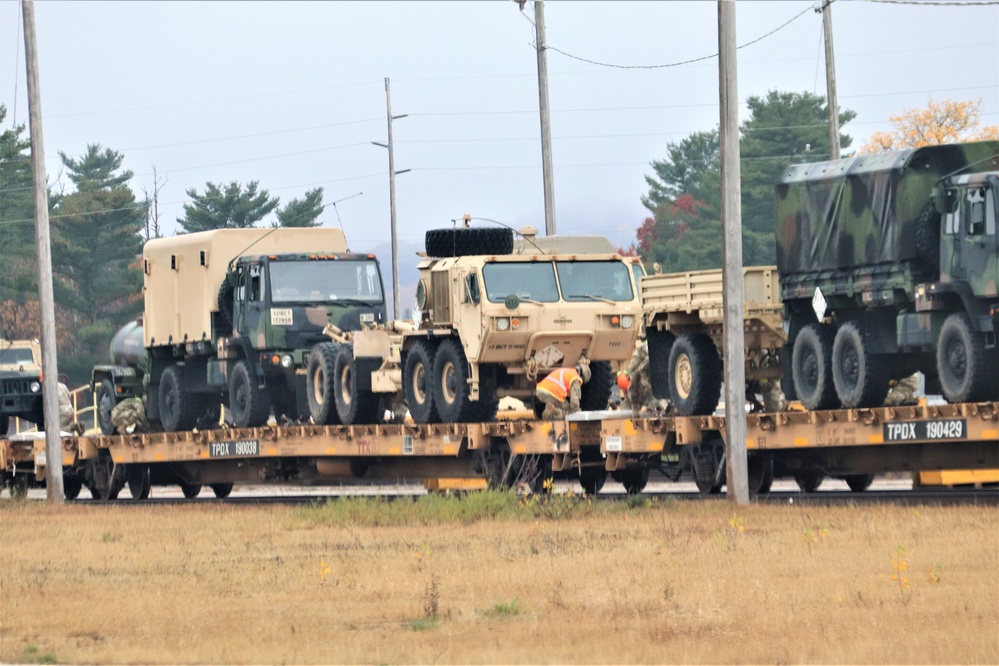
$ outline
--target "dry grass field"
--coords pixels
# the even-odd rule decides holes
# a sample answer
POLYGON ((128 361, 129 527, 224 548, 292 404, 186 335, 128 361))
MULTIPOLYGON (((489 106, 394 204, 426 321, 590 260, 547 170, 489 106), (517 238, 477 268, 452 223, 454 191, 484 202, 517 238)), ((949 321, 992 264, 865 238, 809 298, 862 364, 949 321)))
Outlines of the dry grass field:
POLYGON ((136 507, 0 502, 0 661, 43 663, 802 663, 999 663, 999 509, 976 507, 811 507, 798 505, 734 507, 726 502, 596 502, 558 495, 543 503, 485 492, 465 499, 425 498, 417 503, 353 499, 310 508, 203 505, 136 507))

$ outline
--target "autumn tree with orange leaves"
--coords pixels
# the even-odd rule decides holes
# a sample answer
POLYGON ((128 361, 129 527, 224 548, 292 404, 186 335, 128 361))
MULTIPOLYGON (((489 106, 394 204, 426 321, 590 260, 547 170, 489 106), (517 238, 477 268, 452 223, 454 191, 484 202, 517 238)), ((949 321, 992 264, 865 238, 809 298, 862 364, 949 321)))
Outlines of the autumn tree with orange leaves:
POLYGON ((982 140, 999 140, 999 125, 981 126, 981 114, 982 99, 961 102, 952 100, 937 102, 931 98, 924 109, 906 109, 903 113, 889 118, 893 130, 886 132, 876 132, 858 149, 858 154, 868 154, 928 146, 982 140))

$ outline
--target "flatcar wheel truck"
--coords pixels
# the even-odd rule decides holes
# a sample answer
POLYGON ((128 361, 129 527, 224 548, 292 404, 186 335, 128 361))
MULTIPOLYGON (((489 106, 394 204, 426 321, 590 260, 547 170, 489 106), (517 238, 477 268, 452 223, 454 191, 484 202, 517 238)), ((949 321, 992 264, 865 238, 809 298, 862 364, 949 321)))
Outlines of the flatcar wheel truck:
POLYGON ((114 434, 111 412, 121 400, 142 397, 149 425, 168 431, 182 431, 219 424, 221 404, 227 404, 227 418, 237 427, 261 426, 272 416, 292 420, 308 415, 305 372, 313 345, 328 338, 322 330, 331 323, 346 331, 385 322, 385 308, 379 264, 374 256, 348 253, 343 233, 335 229, 278 228, 217 230, 148 241, 143 249, 144 309, 142 325, 130 324, 111 343, 112 364, 94 368, 91 385, 98 394, 98 416, 103 433, 114 434))
POLYGON ((791 363, 785 363, 784 392, 811 410, 882 406, 891 382, 920 370, 951 404, 999 399, 997 336, 999 323, 999 140, 963 144, 934 146, 789 167, 776 187, 778 216, 777 255, 791 363))

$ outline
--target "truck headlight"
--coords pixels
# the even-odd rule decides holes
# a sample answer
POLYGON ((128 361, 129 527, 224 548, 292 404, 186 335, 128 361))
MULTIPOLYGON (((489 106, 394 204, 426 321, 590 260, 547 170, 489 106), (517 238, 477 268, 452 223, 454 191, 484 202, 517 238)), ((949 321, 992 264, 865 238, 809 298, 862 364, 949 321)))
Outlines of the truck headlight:
POLYGON ((40 383, 36 381, 35 381, 30 384, 30 390, 32 393, 36 393, 40 392, 42 387, 40 383))
POLYGON ((621 317, 621 327, 624 329, 629 329, 633 326, 634 322, 633 316, 629 315, 625 315, 621 317))
POLYGON ((496 329, 499 331, 505 331, 509 330, 510 326, 510 320, 507 318, 498 318, 496 321, 496 329))
POLYGON ((293 359, 291 355, 286 354, 281 357, 281 363, 282 367, 287 368, 292 367, 293 363, 293 359))

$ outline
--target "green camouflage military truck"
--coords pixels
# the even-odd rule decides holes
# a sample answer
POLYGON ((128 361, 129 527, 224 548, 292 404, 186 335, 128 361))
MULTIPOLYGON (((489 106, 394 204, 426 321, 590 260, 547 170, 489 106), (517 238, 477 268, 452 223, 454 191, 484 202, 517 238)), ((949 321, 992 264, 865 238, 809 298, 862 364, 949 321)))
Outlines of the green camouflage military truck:
POLYGON ((37 425, 38 430, 44 430, 41 366, 41 350, 38 341, 20 340, 9 340, 0 338, 0 436, 7 434, 10 419, 15 417, 29 420, 37 425))
POLYGON ((114 434, 111 411, 122 399, 143 397, 147 419, 167 431, 180 431, 219 423, 221 404, 227 404, 227 416, 237 428, 264 425, 271 414, 293 420, 308 413, 304 374, 313 345, 329 338, 322 332, 329 323, 346 330, 384 323, 386 314, 379 263, 374 256, 349 253, 341 230, 312 228, 252 229, 216 230, 148 241, 143 249, 144 311, 142 323, 131 323, 118 333, 111 345, 112 364, 94 367, 91 386, 97 393, 99 423, 104 434, 114 434))
POLYGON ((798 398, 809 409, 880 406, 887 395, 890 381, 920 371, 951 403, 999 399, 999 359, 996 336, 999 329, 999 238, 999 142, 989 141, 920 148, 789 167, 777 185, 777 259, 791 362, 785 365, 784 389, 790 399, 798 398))

